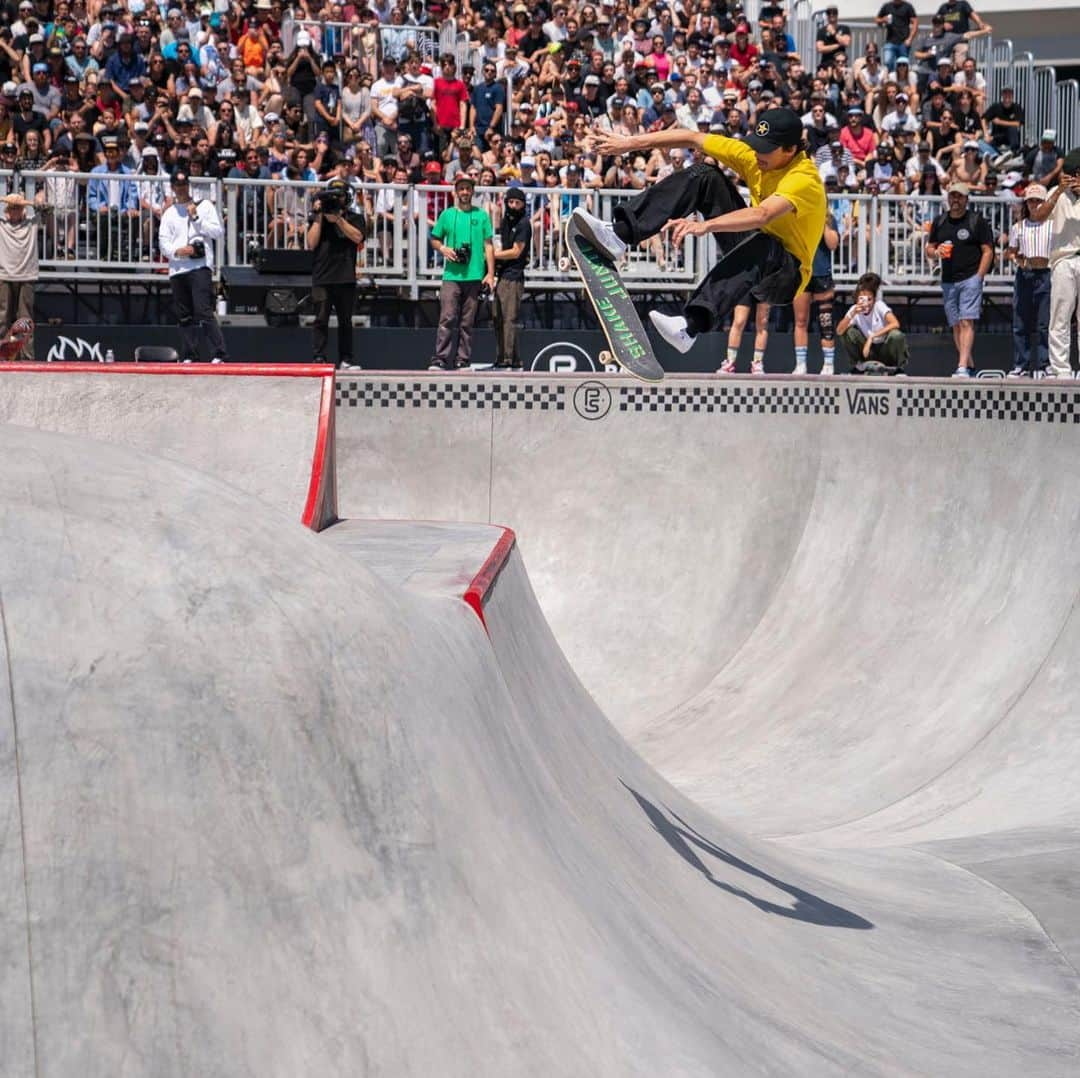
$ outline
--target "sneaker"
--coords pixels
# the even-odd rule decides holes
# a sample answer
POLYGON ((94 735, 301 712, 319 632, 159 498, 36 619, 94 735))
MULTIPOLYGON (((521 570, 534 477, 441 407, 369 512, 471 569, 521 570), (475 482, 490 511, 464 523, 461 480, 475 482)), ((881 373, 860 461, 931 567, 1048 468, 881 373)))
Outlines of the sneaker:
POLYGON ((829 363, 827 364, 823 364, 819 375, 826 376, 832 376, 834 373, 834 368, 833 364, 829 363))
POLYGON ((803 361, 795 364, 792 374, 797 376, 806 375, 807 371, 806 365, 803 361))
POLYGON ((445 363, 438 360, 434 360, 429 365, 428 369, 434 371, 445 371, 448 369, 445 363))
POLYGON ((963 379, 970 379, 974 377, 974 372, 972 368, 960 366, 953 372, 952 378, 963 379))
POLYGON ((225 358, 218 356, 216 356, 211 359, 211 364, 222 364, 226 362, 225 358))
POLYGON ((626 251, 626 243, 620 239, 609 223, 587 212, 581 205, 574 209, 572 214, 583 234, 595 248, 613 261, 618 261, 626 251))
POLYGON ((681 353, 687 353, 694 344, 694 338, 687 331, 687 322, 684 316, 664 315, 654 310, 649 312, 650 319, 655 329, 667 343, 681 353))
POLYGON ((1030 378, 1032 373, 1025 368, 1020 366, 1014 366, 1008 373, 1007 377, 1015 379, 1022 378, 1030 378))
POLYGON ((717 373, 729 375, 736 373, 736 364, 735 360, 725 360, 719 369, 718 367, 717 373))
POLYGON ((338 370, 346 372, 363 370, 362 365, 356 363, 351 360, 342 360, 338 365, 338 370))
POLYGON ((750 375, 764 375, 764 370, 763 361, 759 360, 752 360, 750 375))

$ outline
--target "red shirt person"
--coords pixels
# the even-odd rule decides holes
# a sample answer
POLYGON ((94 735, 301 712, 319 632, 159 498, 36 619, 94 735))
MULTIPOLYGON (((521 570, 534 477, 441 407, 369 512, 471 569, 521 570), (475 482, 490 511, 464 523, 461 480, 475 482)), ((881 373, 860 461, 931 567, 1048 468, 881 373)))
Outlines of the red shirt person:
POLYGON ((734 44, 730 47, 729 58, 733 60, 743 69, 749 68, 755 59, 759 57, 759 50, 749 38, 749 25, 741 22, 736 29, 734 44))
POLYGON ((440 60, 441 76, 434 78, 433 93, 436 127, 446 133, 466 127, 466 123, 469 95, 465 84, 456 74, 456 63, 453 56, 445 55, 440 60))
POLYGON ((856 163, 860 168, 865 167, 866 159, 873 155, 876 149, 878 139, 875 133, 864 123, 865 115, 861 108, 853 108, 848 110, 847 116, 848 122, 841 130, 839 138, 843 146, 850 152, 856 163))

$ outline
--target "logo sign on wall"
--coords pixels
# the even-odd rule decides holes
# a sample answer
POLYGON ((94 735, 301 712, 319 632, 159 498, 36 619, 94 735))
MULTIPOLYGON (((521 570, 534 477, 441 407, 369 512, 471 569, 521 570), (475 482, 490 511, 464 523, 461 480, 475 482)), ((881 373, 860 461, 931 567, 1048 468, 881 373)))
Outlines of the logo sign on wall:
POLYGON ((536 371, 558 373, 587 372, 595 371, 596 367, 588 353, 580 346, 571 342, 560 341, 545 346, 536 355, 531 365, 531 370, 536 371))
POLYGON ((580 384, 575 391, 573 399, 574 407, 578 415, 587 420, 598 420, 604 418, 610 410, 612 405, 612 396, 610 390, 602 383, 595 381, 587 381, 580 384))
POLYGON ((88 362, 96 362, 100 363, 104 361, 100 343, 91 343, 80 337, 71 338, 63 335, 59 335, 50 349, 46 357, 46 362, 61 362, 65 361, 88 362))

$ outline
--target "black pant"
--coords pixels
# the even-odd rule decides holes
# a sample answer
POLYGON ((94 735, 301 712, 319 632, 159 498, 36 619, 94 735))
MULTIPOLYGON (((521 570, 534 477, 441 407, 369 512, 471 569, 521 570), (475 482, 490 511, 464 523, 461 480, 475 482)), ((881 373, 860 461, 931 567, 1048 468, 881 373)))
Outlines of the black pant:
POLYGON ((198 361, 202 359, 200 339, 204 336, 209 344, 211 358, 228 359, 228 351, 215 314, 212 275, 209 267, 202 268, 173 275, 170 280, 182 341, 182 359, 198 361))
POLYGON ((315 311, 315 319, 313 327, 313 357, 318 360, 325 360, 328 342, 328 327, 332 309, 338 320, 338 364, 351 363, 353 359, 353 344, 352 321, 357 289, 354 282, 313 286, 312 295, 315 311))
MULTIPOLYGON (((798 262, 774 236, 755 230, 747 232, 715 234, 722 256, 685 305, 684 312, 692 334, 718 328, 738 303, 755 299, 774 304, 791 303, 802 279, 798 262)), ((671 174, 633 199, 614 208, 612 220, 625 226, 617 230, 634 245, 658 233, 670 221, 700 212, 707 220, 746 206, 729 177, 711 165, 701 164, 671 174)))

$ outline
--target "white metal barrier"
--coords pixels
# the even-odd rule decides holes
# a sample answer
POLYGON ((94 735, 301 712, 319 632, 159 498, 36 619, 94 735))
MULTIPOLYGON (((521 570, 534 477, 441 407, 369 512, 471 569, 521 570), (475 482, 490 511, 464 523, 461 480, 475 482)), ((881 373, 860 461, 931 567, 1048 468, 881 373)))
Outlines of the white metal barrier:
MULTIPOLYGON (((15 185, 32 200, 43 191, 45 206, 39 208, 39 260, 44 276, 69 277, 76 269, 86 282, 139 278, 168 268, 157 247, 158 222, 171 197, 167 179, 129 174, 112 176, 54 172, 0 173, 0 198, 15 185)), ((851 285, 866 271, 878 272, 888 288, 913 293, 937 291, 939 266, 927 260, 925 250, 930 221, 946 208, 940 199, 886 195, 844 194, 829 200, 842 239, 833 259, 834 276, 841 285, 851 285)), ((412 296, 439 283, 443 261, 431 245, 431 230, 440 213, 454 202, 451 186, 367 185, 357 188, 357 202, 370 226, 358 260, 358 272, 376 286, 406 289, 412 296)), ((255 265, 260 251, 305 249, 308 220, 321 185, 294 180, 197 179, 200 197, 209 197, 222 213, 226 236, 217 253, 218 271, 255 265)), ((526 284, 531 290, 579 290, 578 276, 568 264, 563 231, 570 212, 579 204, 609 220, 615 205, 634 193, 578 188, 533 188, 525 190, 532 231, 532 249, 526 284)), ((677 247, 666 232, 630 250, 620 270, 627 289, 640 292, 684 292, 692 290, 715 261, 715 238, 691 239, 677 247)), ((995 263, 987 281, 988 291, 1010 291, 1013 267, 1002 259, 1005 241, 1019 204, 1001 199, 974 198, 973 207, 988 218, 997 240, 995 263)), ((475 202, 490 213, 496 234, 501 223, 503 188, 479 188, 475 202)))

